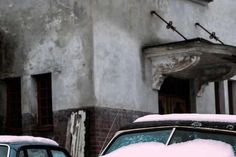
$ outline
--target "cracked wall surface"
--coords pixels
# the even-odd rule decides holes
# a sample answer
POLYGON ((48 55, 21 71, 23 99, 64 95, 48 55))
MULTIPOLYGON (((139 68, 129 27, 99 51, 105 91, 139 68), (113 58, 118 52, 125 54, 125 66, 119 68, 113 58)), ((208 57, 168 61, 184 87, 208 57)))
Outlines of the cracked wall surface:
MULTIPOLYGON (((211 31, 215 31, 222 41, 231 45, 236 45, 235 36, 235 30, 231 29, 236 23, 236 16, 234 13, 236 1, 231 0, 223 2, 219 0, 204 4, 200 4, 189 0, 148 0, 144 1, 130 0, 45 0, 26 0, 22 1, 14 0, 0 0, 0 34, 1 38, 0 45, 1 46, 0 53, 0 78, 16 77, 20 76, 22 79, 22 108, 24 113, 35 112, 36 103, 33 97, 34 84, 31 75, 52 72, 53 110, 55 111, 86 106, 91 106, 119 108, 138 110, 148 112, 158 112, 158 96, 157 92, 152 90, 151 85, 152 83, 150 61, 144 58, 142 51, 142 47, 148 45, 165 43, 183 40, 182 38, 172 31, 166 29, 166 25, 159 19, 150 15, 150 10, 155 10, 167 21, 171 20, 176 28, 189 39, 197 37, 208 38, 208 34, 195 26, 195 22, 199 22, 211 31)), ((210 104, 214 101, 209 100, 210 104)), ((197 101, 200 103, 204 101, 197 101)))
POLYGON ((32 97, 32 85, 30 76, 43 73, 52 73, 53 101, 53 109, 58 110, 68 108, 74 108, 91 103, 93 99, 92 62, 93 58, 92 21, 90 10, 91 10, 90 1, 86 1, 72 0, 68 1, 58 0, 48 0, 50 1, 36 0, 31 1, 25 0, 20 2, 16 0, 10 1, 0 1, 0 26, 1 42, 1 59, 0 76, 2 79, 10 77, 22 77, 23 93, 22 98, 26 97, 27 98, 22 100, 25 112, 29 112, 30 108, 29 106, 35 102, 26 99, 32 97))

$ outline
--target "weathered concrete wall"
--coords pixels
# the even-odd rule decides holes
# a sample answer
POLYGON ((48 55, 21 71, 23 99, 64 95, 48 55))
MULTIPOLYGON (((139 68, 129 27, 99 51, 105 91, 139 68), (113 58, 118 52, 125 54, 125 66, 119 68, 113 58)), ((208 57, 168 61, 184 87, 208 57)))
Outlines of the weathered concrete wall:
POLYGON ((93 102, 93 89, 92 72, 93 50, 93 39, 91 8, 90 1, 76 0, 71 0, 67 1, 63 0, 51 0, 47 1, 41 0, 28 0, 20 1, 15 0, 11 1, 0 1, 0 29, 1 33, 4 37, 2 42, 1 55, 1 69, 0 77, 3 78, 18 76, 23 76, 22 87, 23 88, 22 97, 29 100, 23 99, 23 112, 28 112, 31 110, 29 106, 35 104, 33 100, 27 98, 32 98, 32 75, 51 72, 52 74, 53 106, 53 110, 57 110, 69 108, 76 108, 93 102))
POLYGON ((155 34, 156 30, 154 26, 159 24, 151 21, 153 20, 149 15, 150 9, 153 5, 158 6, 158 4, 155 0, 151 1, 128 1, 122 0, 118 1, 102 0, 96 0, 96 7, 94 15, 94 67, 95 89, 97 105, 102 106, 109 106, 115 108, 123 108, 143 111, 158 112, 158 94, 151 89, 151 74, 145 75, 152 69, 148 67, 146 72, 144 68, 147 64, 142 55, 142 46, 147 43, 158 41, 155 34))
POLYGON ((215 105, 215 101, 214 97, 215 99, 214 87, 214 83, 211 83, 207 86, 206 86, 201 96, 200 96, 196 98, 196 112, 199 113, 208 113, 212 114, 216 113, 215 105))
MULTIPOLYGON (((52 72, 53 110, 56 111, 73 108, 78 108, 86 106, 94 106, 129 109, 147 112, 158 112, 158 93, 151 88, 151 66, 149 61, 143 56, 142 47, 146 45, 165 43, 173 41, 184 40, 172 31, 165 28, 166 26, 159 18, 150 15, 150 10, 155 10, 164 18, 168 21, 172 20, 177 29, 188 38, 203 37, 208 39, 208 34, 199 28, 195 26, 195 22, 199 22, 211 31, 215 31, 220 38, 227 44, 236 45, 235 36, 236 30, 232 29, 236 24, 236 16, 234 13, 236 2, 232 0, 224 1, 216 0, 206 5, 201 5, 190 0, 146 0, 144 1, 130 0, 51 0, 45 1, 41 0, 7 1, 0 0, 0 34, 1 38, 0 59, 0 78, 4 78, 17 76, 21 76, 22 94, 22 109, 23 113, 31 113, 35 118, 36 110, 36 105, 34 92, 35 86, 33 75, 52 72)), ((204 104, 213 105, 213 97, 209 100, 206 92, 202 97, 198 98, 197 104, 200 110, 204 104)), ((209 87, 211 95, 214 89, 209 87)), ((209 112, 214 111, 209 108, 209 112)))
MULTIPOLYGON (((156 10, 164 19, 172 21, 179 31, 189 39, 198 37, 202 37, 208 39, 209 35, 200 28, 195 26, 195 23, 198 22, 203 25, 211 31, 215 31, 220 38, 227 44, 236 44, 234 39, 233 30, 229 28, 236 24, 236 15, 233 14, 235 1, 231 1, 223 2, 219 0, 215 0, 211 3, 205 5, 199 4, 189 0, 149 0, 145 1, 125 0, 97 0, 93 3, 95 8, 94 15, 94 67, 95 89, 97 104, 101 106, 119 107, 154 112, 158 112, 157 105, 157 95, 154 91, 150 90, 151 86, 150 81, 151 77, 149 72, 150 68, 144 69, 148 65, 143 58, 141 48, 145 45, 163 43, 184 40, 173 31, 165 29, 166 25, 158 18, 150 15, 150 10, 156 10)), ((197 102, 199 107, 205 105, 213 105, 214 101, 212 97, 208 100, 206 92, 197 102)), ((210 87, 210 95, 215 91, 210 87)), ((214 111, 210 109, 211 114, 214 111)))
MULTIPOLYGON (((158 112, 158 92, 152 90, 151 64, 143 55, 142 46, 184 40, 172 31, 166 29, 166 25, 158 18, 150 15, 150 10, 155 10, 168 21, 172 20, 177 29, 188 38, 203 37, 208 39, 208 34, 193 24, 198 21, 210 31, 214 31, 226 44, 236 45, 235 34, 236 16, 235 11, 236 1, 232 0, 225 1, 215 0, 207 5, 201 5, 190 0, 46 0, 0 0, 0 78, 21 77, 23 128, 28 130, 23 130, 24 133, 29 134, 53 136, 62 146, 65 142, 65 135, 68 118, 72 112, 84 107, 92 106, 89 111, 90 115, 88 132, 86 136, 90 136, 88 149, 95 157, 99 151, 115 116, 118 114, 118 121, 115 129, 130 122, 138 116, 152 112, 158 112), (54 129, 47 132, 37 132, 37 111, 34 75, 48 72, 52 73, 52 92, 54 129), (106 125, 101 128, 105 121, 106 125)), ((202 96, 197 98, 197 113, 215 113, 214 85, 210 84, 206 89, 202 96)), ((6 108, 4 82, 0 82, 0 113, 0 131, 2 125, 6 108)))

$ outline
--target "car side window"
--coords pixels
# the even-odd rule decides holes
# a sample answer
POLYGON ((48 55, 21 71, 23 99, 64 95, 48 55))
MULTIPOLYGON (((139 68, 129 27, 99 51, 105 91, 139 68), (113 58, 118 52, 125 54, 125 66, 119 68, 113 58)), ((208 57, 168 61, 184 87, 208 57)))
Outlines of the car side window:
POLYGON ((22 147, 19 151, 18 157, 70 157, 70 156, 67 152, 67 151, 63 149, 58 147, 58 148, 49 147, 45 146, 25 146, 27 147, 22 147))
POLYGON ((65 153, 61 151, 55 150, 51 150, 52 156, 53 157, 67 157, 65 153))
POLYGON ((24 152, 22 149, 19 154, 19 157, 25 157, 24 152))
POLYGON ((3 145, 1 145, 0 148, 0 157, 7 157, 8 149, 8 147, 3 145))
POLYGON ((27 149, 27 151, 28 157, 48 157, 48 154, 46 149, 27 149))

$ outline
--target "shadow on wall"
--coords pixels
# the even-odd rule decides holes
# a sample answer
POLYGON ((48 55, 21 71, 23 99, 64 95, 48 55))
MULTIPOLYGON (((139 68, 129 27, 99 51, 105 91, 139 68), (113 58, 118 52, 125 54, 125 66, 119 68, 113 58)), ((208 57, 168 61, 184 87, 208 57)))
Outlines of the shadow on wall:
POLYGON ((4 123, 3 124, 4 119, 3 116, 0 115, 0 134, 2 134, 3 127, 4 123))
POLYGON ((0 73, 7 73, 11 71, 13 67, 15 59, 15 53, 17 46, 16 37, 14 37, 8 33, 6 33, 2 30, 0 28, 0 73))

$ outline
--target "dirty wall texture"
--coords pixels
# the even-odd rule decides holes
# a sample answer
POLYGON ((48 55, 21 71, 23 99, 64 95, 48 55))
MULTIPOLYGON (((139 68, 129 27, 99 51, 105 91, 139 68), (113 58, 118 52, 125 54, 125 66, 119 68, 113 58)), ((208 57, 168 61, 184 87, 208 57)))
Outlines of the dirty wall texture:
MULTIPOLYGON (((208 34, 193 24, 199 22, 211 31, 215 31, 222 41, 231 45, 236 45, 235 34, 236 16, 235 11, 236 1, 232 0, 223 1, 219 0, 204 4, 195 3, 191 0, 0 0, 0 80, 10 77, 21 77, 22 109, 22 126, 30 131, 25 133, 31 134, 37 122, 37 107, 34 75, 46 73, 52 73, 52 96, 54 131, 49 134, 61 144, 65 144, 65 135, 68 118, 72 112, 85 107, 92 107, 87 110, 90 114, 87 135, 91 135, 89 148, 95 156, 100 150, 113 119, 117 114, 120 119, 116 129, 122 125, 130 122, 139 116, 152 112, 158 112, 158 92, 152 89, 152 78, 150 61, 145 58, 142 50, 143 46, 179 41, 183 39, 171 30, 167 30, 165 24, 158 18, 150 15, 150 10, 155 10, 167 21, 172 20, 176 28, 189 39, 199 37, 208 38, 208 34), (100 128, 106 121, 106 128, 100 128)), ((208 99, 208 94, 213 95, 213 86, 209 86, 202 96, 197 98, 197 112, 203 112, 206 107, 208 112, 214 113, 214 108, 210 107, 214 104, 214 98, 208 99)), ((4 81, 0 81, 0 95, 1 99, 0 104, 0 131, 6 108, 6 99, 4 81)))
POLYGON ((191 0, 147 0, 145 1, 129 0, 51 0, 45 1, 41 0, 7 1, 0 0, 0 34, 1 38, 0 45, 1 46, 0 53, 0 77, 3 78, 20 76, 22 79, 22 93, 23 113, 35 112, 35 99, 27 99, 34 96, 33 89, 34 83, 31 76, 38 74, 52 72, 53 108, 54 111, 70 108, 77 108, 85 105, 90 106, 94 106, 131 109, 150 112, 158 112, 158 96, 157 92, 152 90, 151 85, 151 71, 150 63, 143 55, 142 50, 143 46, 184 40, 172 31, 166 29, 166 25, 158 18, 150 15, 150 10, 155 10, 167 21, 172 20, 177 29, 189 39, 191 38, 200 37, 208 38, 208 35, 200 29, 194 26, 195 22, 199 22, 210 30, 215 31, 220 38, 228 44, 235 44, 234 35, 235 30, 230 29, 236 24, 236 15, 233 13, 236 2, 231 0, 223 2, 219 0, 215 0, 211 3, 201 4, 196 3, 191 0))
MULTIPOLYGON (((93 106, 95 103, 99 106, 110 107, 119 107, 123 108, 157 112, 158 97, 157 93, 151 89, 151 80, 150 65, 143 55, 142 51, 142 47, 146 45, 156 44, 182 40, 177 34, 165 28, 165 24, 158 18, 150 15, 150 10, 155 10, 166 20, 172 20, 177 29, 189 39, 191 38, 200 37, 208 38, 208 35, 200 29, 193 25, 198 21, 210 30, 215 31, 220 38, 228 44, 235 45, 234 34, 235 30, 231 29, 236 23, 236 15, 233 13, 236 2, 231 0, 223 2, 219 0, 215 0, 211 3, 201 4, 196 3, 191 0, 148 0, 144 1, 130 0, 95 0, 91 1, 81 0, 52 0, 44 1, 42 0, 6 1, 0 0, 0 34, 1 38, 0 47, 0 77, 2 78, 22 76, 22 81, 23 97, 28 97, 32 96, 32 89, 33 84, 31 76, 36 74, 52 72, 53 110, 59 110, 69 108, 76 108, 85 105, 93 106)), ((23 100, 25 106, 30 106, 30 104, 35 104, 34 100, 23 100)), ((23 107, 23 112, 29 112, 35 108, 23 107)))
MULTIPOLYGON (((146 60, 142 53, 142 47, 148 45, 180 41, 185 40, 171 30, 166 30, 166 24, 157 17, 149 15, 151 10, 157 11, 164 19, 173 21, 175 27, 188 39, 199 37, 207 39, 216 42, 213 40, 209 39, 209 35, 200 28, 195 26, 195 22, 199 22, 211 31, 215 31, 218 37, 227 44, 236 45, 235 32, 232 28, 236 25, 236 16, 234 13, 236 1, 225 1, 215 0, 210 3, 200 4, 190 0, 147 0, 143 1, 131 0, 96 0, 94 3, 96 7, 93 14, 94 40, 94 67, 95 93, 97 101, 97 105, 132 109, 150 112, 158 112, 157 106, 158 102, 158 94, 151 90, 151 78, 149 61, 146 60)), ((205 105, 205 96, 198 98, 197 104, 200 108, 205 105)), ((208 105, 214 104, 214 97, 207 102, 208 105)))
MULTIPOLYGON (((96 9, 94 15, 94 68, 95 90, 97 101, 97 105, 115 108, 120 108, 143 111, 150 112, 158 112, 158 96, 157 92, 152 90, 151 85, 151 74, 148 67, 149 63, 143 56, 142 49, 143 44, 158 41, 156 38, 156 30, 153 28, 158 28, 159 23, 151 23, 150 10, 153 5, 158 6, 158 1, 138 1, 132 0, 128 1, 122 0, 117 1, 113 0, 96 0, 96 9)), ((165 9, 163 5, 160 9, 165 9)))
MULTIPOLYGON (((0 45, 0 78, 17 77, 21 77, 22 79, 23 97, 28 98, 32 96, 32 75, 47 73, 52 73, 53 106, 53 110, 58 110, 68 108, 75 108, 89 103, 93 101, 92 64, 93 57, 92 54, 93 49, 91 8, 90 1, 74 0, 25 0, 21 1, 15 0, 8 1, 4 0, 0 0, 0 34, 1 38, 0 45)), ((35 103, 33 100, 23 100, 23 106, 29 106, 35 103)), ((26 109, 22 112, 30 112, 31 107, 22 107, 26 109)))

